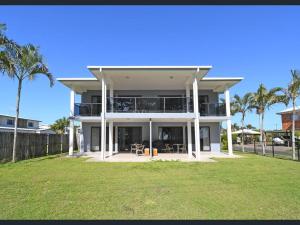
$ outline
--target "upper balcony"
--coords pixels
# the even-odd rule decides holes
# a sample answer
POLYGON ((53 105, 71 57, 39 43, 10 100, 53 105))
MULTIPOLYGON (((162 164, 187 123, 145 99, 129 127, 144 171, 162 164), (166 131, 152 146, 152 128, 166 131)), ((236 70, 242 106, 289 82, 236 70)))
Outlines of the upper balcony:
MULTIPOLYGON (((114 97, 112 98, 107 98, 107 112, 110 113, 193 113, 193 99, 186 97, 114 97)), ((75 103, 75 111, 74 109, 75 116, 101 116, 101 109, 102 111, 101 103, 75 103)), ((226 116, 225 104, 221 103, 199 103, 199 110, 200 116, 226 116)))

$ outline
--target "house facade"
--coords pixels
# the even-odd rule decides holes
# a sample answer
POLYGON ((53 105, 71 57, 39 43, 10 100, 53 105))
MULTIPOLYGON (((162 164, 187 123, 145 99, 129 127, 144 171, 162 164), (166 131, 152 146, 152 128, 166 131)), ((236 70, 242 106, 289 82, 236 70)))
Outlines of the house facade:
MULTIPOLYGON (((18 118, 18 122, 17 131, 21 133, 40 133, 55 134, 55 132, 51 130, 49 126, 47 125, 40 125, 40 123, 41 121, 33 119, 23 118, 18 118)), ((6 115, 0 114, 0 132, 14 132, 15 116, 6 115)))
MULTIPOLYGON (((58 80, 70 89, 70 134, 74 133, 74 122, 80 123, 80 145, 79 149, 80 153, 95 151, 100 151, 101 158, 109 157, 121 152, 130 152, 130 144, 139 143, 149 148, 151 153, 154 148, 159 148, 164 144, 176 145, 180 144, 186 146, 186 154, 191 158, 199 158, 203 150, 217 153, 221 151, 220 136, 221 123, 225 121, 227 125, 228 143, 228 152, 232 155, 231 126, 230 101, 229 88, 241 81, 242 77, 205 77, 212 67, 208 66, 88 66, 89 71, 93 74, 94 78, 58 78, 58 80), (80 95, 81 102, 75 102, 75 94, 80 95), (220 103, 220 95, 224 95, 225 102, 220 103)), ((70 139, 69 154, 73 155, 73 135, 69 135, 70 139)))
MULTIPOLYGON (((287 131, 291 131, 292 129, 292 120, 293 108, 289 108, 284 110, 278 113, 281 117, 282 126, 282 130, 287 131)), ((300 107, 296 107, 295 118, 295 128, 296 130, 300 130, 300 107)))

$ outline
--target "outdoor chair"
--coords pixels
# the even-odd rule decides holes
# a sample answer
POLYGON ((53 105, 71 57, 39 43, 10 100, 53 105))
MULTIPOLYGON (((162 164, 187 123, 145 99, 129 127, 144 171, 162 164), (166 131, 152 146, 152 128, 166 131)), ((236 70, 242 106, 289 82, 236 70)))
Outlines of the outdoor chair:
POLYGON ((179 153, 181 150, 182 154, 184 151, 186 154, 187 151, 186 146, 187 145, 183 144, 179 147, 179 153))
POLYGON ((136 147, 136 155, 137 155, 141 154, 139 153, 144 154, 144 148, 145 146, 141 144, 137 144, 136 147))
POLYGON ((161 149, 161 151, 168 152, 174 151, 173 146, 172 146, 169 144, 165 144, 165 148, 161 149))
POLYGON ((132 154, 132 152, 136 152, 137 148, 137 144, 131 144, 130 150, 132 154))

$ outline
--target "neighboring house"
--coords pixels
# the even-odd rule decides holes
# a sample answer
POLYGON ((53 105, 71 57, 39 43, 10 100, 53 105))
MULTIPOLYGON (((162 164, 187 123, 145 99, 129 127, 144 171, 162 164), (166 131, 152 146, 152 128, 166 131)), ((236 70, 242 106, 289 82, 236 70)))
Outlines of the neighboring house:
MULTIPOLYGON (((17 131, 23 133, 45 133, 52 134, 56 132, 52 131, 48 125, 40 125, 40 122, 42 121, 32 119, 22 118, 18 118, 18 124, 17 131)), ((0 115, 0 132, 14 132, 15 116, 3 115, 4 114, 0 115)))
MULTIPOLYGON (((292 129, 292 120, 293 108, 289 108, 284 110, 276 114, 282 115, 281 116, 282 126, 282 130, 287 131, 291 131, 292 129)), ((300 106, 296 107, 295 124, 295 128, 296 130, 300 130, 300 106)))
MULTIPOLYGON (((229 88, 241 81, 242 77, 205 77, 212 66, 88 66, 89 71, 96 77, 92 78, 58 78, 58 80, 70 89, 70 132, 74 133, 74 121, 78 121, 81 127, 80 138, 80 152, 100 151, 103 160, 106 153, 110 156, 118 152, 130 152, 130 145, 134 143, 149 143, 150 152, 157 141, 174 144, 185 144, 188 156, 199 158, 202 151, 220 152, 220 125, 223 121, 227 121, 227 132, 229 139, 228 152, 232 154, 230 103, 229 88), (219 94, 224 94, 226 103, 219 103, 219 94), (75 102, 75 94, 81 95, 81 102, 75 102)), ((68 154, 73 155, 73 147, 71 143, 68 154)), ((70 135, 70 142, 73 143, 73 135, 70 135)))

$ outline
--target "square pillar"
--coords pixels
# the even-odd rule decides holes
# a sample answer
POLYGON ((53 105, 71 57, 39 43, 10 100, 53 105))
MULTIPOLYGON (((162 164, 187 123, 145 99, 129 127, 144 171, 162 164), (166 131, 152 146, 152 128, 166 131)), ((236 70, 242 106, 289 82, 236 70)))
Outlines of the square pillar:
POLYGON ((101 104, 102 102, 101 122, 101 158, 103 161, 105 157, 106 145, 106 140, 105 136, 106 128, 105 114, 106 106, 105 108, 106 98, 106 94, 105 87, 106 85, 104 77, 102 75, 101 81, 102 87, 101 85, 102 91, 102 99, 101 104))
POLYGON ((187 106, 186 112, 189 112, 190 110, 190 87, 187 83, 186 88, 186 108, 187 106))
POLYGON ((110 89, 110 94, 109 92, 110 101, 109 99, 110 106, 110 110, 109 108, 110 112, 113 112, 114 106, 113 108, 114 103, 114 99, 113 96, 114 98, 113 93, 113 87, 111 84, 110 89))
POLYGON ((192 158, 192 135, 191 126, 191 122, 189 122, 191 121, 187 122, 187 127, 188 141, 187 139, 188 143, 188 154, 189 158, 192 158))
POLYGON ((193 81, 193 97, 194 111, 195 117, 194 121, 195 135, 195 144, 196 158, 199 159, 200 157, 200 139, 199 122, 199 115, 198 98, 198 81, 196 76, 194 76, 193 81))
POLYGON ((182 127, 183 131, 183 144, 186 145, 186 126, 184 126, 182 127))
POLYGON ((150 118, 149 127, 150 128, 149 132, 150 130, 149 134, 150 138, 149 136, 149 143, 150 157, 154 156, 152 154, 152 121, 150 118))
POLYGON ((118 128, 119 127, 115 126, 115 141, 114 152, 117 153, 118 153, 118 128))
POLYGON ((81 154, 84 153, 84 137, 83 133, 82 122, 80 122, 80 126, 79 141, 79 145, 80 143, 79 149, 81 154))
POLYGON ((109 122, 109 156, 112 156, 113 154, 113 122, 109 122))
POLYGON ((230 96, 229 91, 227 88, 224 93, 225 97, 226 111, 226 115, 228 118, 226 122, 227 124, 227 133, 228 149, 228 154, 231 155, 233 154, 232 144, 232 140, 231 125, 231 120, 230 103, 230 96))
MULTIPOLYGON (((74 141, 74 120, 72 119, 70 119, 69 128, 69 155, 71 156, 73 155, 74 147, 73 145, 74 141)), ((73 117, 74 115, 74 110, 75 98, 75 94, 74 90, 71 90, 70 95, 70 117, 73 117)))

